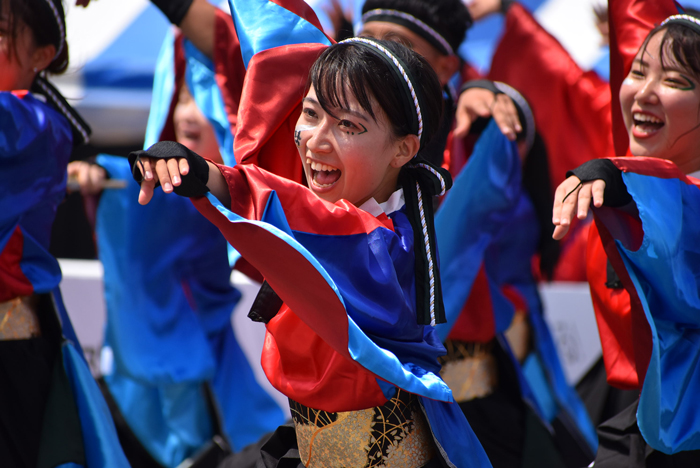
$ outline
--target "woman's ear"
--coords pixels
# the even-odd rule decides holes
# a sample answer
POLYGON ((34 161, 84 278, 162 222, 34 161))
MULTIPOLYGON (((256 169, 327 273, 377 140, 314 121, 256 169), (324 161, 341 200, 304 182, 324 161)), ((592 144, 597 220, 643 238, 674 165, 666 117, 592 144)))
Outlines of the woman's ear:
POLYGON ((50 65, 54 58, 56 54, 56 49, 54 45, 51 44, 39 47, 36 47, 32 54, 31 59, 31 68, 40 71, 46 69, 50 65))
POLYGON ((407 135, 400 140, 397 145, 397 152, 392 160, 391 165, 396 168, 400 168, 411 160, 418 152, 420 148, 420 141, 417 135, 407 135))

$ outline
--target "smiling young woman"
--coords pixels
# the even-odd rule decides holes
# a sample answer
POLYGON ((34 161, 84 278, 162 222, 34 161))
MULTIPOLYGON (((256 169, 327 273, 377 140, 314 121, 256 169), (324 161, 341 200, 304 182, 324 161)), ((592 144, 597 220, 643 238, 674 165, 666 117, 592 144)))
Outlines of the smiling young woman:
POLYGON ((687 27, 676 24, 667 24, 651 33, 635 58, 631 69, 620 90, 620 100, 625 124, 628 129, 631 153, 636 156, 660 157, 673 161, 684 173, 689 174, 700 169, 700 89, 700 61, 697 57, 700 39, 699 34, 687 27))
POLYGON ((588 243, 588 275, 601 338, 604 359, 609 383, 619 388, 640 390, 640 400, 602 424, 598 430, 600 446, 595 467, 632 467, 699 466, 700 462, 700 414, 692 396, 700 391, 696 369, 700 351, 700 304, 697 299, 697 279, 700 268, 697 253, 697 239, 700 233, 697 211, 700 204, 700 182, 697 177, 700 161, 700 20, 689 15, 654 16, 663 12, 674 12, 675 4, 665 1, 643 6, 634 0, 610 2, 612 37, 621 38, 620 52, 636 50, 634 57, 627 57, 630 65, 619 92, 622 119, 629 141, 629 157, 592 160, 576 169, 557 189, 553 214, 556 239, 566 234, 572 217, 584 218, 592 208, 595 221, 588 243), (640 34, 640 24, 647 24, 648 35, 640 34))
POLYGON ((98 388, 91 376, 61 299, 60 289, 61 271, 57 260, 49 252, 50 235, 57 208, 64 200, 66 193, 66 167, 73 148, 87 141, 89 129, 46 78, 48 73, 57 74, 64 72, 68 63, 64 10, 60 0, 0 0, 0 191, 0 372, 0 458, 2 466, 25 467, 69 465, 78 466, 97 466, 95 458, 125 467, 126 461, 119 445, 111 418, 101 411, 105 405, 98 388), (99 438, 82 437, 86 434, 100 434, 99 438))

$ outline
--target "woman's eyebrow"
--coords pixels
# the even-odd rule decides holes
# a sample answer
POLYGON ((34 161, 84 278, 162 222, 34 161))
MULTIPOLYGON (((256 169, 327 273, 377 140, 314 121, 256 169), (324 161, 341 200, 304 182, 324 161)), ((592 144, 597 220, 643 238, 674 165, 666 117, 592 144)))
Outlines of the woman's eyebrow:
POLYGON ((666 71, 676 72, 683 77, 690 80, 691 79, 687 76, 688 72, 689 71, 685 70, 673 65, 664 67, 665 72, 666 71))
POLYGON ((312 98, 306 97, 304 97, 302 101, 302 102, 306 103, 307 102, 316 105, 320 106, 319 102, 312 98))
POLYGON ((369 120, 366 114, 363 113, 359 111, 357 111, 350 109, 344 108, 340 108, 341 111, 350 114, 355 117, 359 119, 365 120, 369 120))
MULTIPOLYGON (((346 108, 338 108, 339 111, 350 114, 355 117, 359 119, 366 120, 370 120, 368 116, 365 113, 346 108)), ((305 97, 301 102, 308 102, 315 105, 320 106, 319 102, 313 98, 305 97)))

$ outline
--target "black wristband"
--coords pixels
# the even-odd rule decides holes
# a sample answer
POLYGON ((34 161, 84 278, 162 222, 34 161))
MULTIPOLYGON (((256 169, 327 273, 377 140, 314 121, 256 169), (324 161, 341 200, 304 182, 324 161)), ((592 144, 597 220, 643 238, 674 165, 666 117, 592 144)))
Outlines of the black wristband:
POLYGON ((501 3, 500 12, 505 15, 514 2, 514 0, 501 0, 501 3))
POLYGON ((178 195, 191 198, 204 196, 209 190, 207 185, 209 174, 209 166, 206 160, 186 147, 179 143, 171 141, 163 141, 155 144, 147 150, 142 150, 131 152, 128 157, 134 180, 140 184, 143 180, 139 158, 144 157, 159 159, 184 158, 188 160, 189 170, 187 174, 182 176, 181 184, 178 186, 173 186, 173 191, 178 195))
POLYGON ((495 94, 503 94, 503 92, 497 88, 494 82, 490 80, 486 79, 478 79, 476 80, 472 80, 465 83, 461 86, 459 93, 461 95, 465 91, 469 89, 475 88, 479 88, 486 89, 493 92, 495 94))
MULTIPOLYGON (((467 82, 462 85, 459 91, 460 96, 465 90, 476 88, 485 89, 490 91, 497 95, 500 94, 505 94, 499 89, 498 89, 493 81, 486 79, 478 79, 476 80, 472 80, 467 82)), ((471 124, 469 128, 469 135, 480 135, 485 129, 488 124, 491 120, 492 116, 486 117, 477 117, 471 124)))
POLYGON ((152 0, 150 1, 162 11, 172 24, 179 26, 187 13, 194 0, 152 0))
POLYGON ((615 166, 613 162, 608 159, 595 159, 586 162, 574 170, 567 172, 567 177, 573 175, 579 178, 583 182, 587 182, 600 179, 606 183, 604 199, 604 206, 616 208, 623 206, 631 202, 632 198, 627 189, 622 177, 622 171, 615 166))

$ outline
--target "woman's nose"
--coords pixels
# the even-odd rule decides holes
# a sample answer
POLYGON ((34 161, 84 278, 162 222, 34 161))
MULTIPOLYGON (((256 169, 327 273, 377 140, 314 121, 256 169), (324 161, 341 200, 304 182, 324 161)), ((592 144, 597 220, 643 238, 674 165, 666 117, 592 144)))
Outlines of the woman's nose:
POLYGON ((658 98, 657 89, 658 84, 657 80, 653 79, 646 79, 641 85, 639 89, 635 94, 635 99, 641 102, 645 102, 654 103, 658 102, 658 98))
POLYGON ((308 130, 311 134, 306 143, 307 148, 314 153, 320 153, 329 152, 332 148, 331 142, 330 140, 331 134, 329 126, 327 122, 323 122, 310 130, 308 130))

